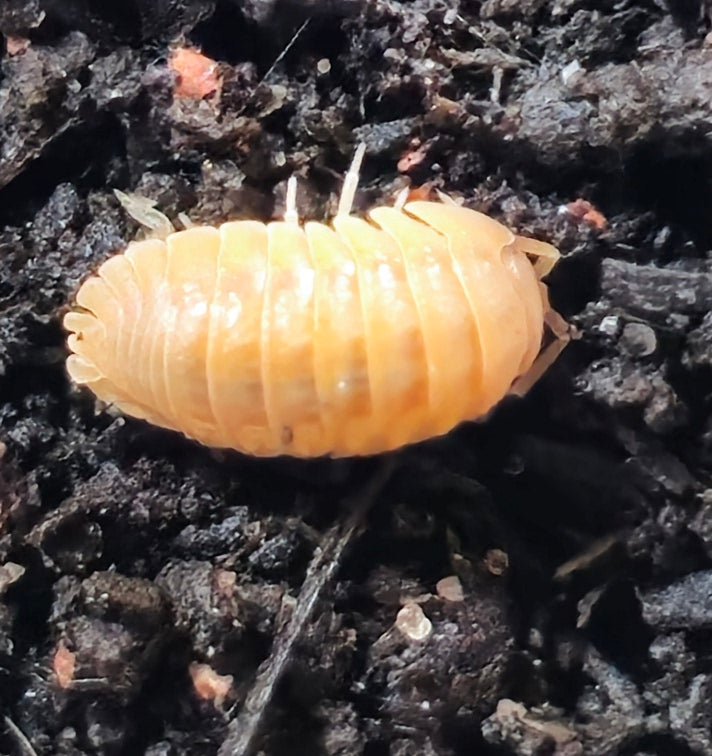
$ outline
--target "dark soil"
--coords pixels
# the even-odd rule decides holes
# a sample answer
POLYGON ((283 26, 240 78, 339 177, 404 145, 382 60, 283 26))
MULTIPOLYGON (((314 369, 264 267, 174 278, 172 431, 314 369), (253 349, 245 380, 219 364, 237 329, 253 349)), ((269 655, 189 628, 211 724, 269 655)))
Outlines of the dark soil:
POLYGON ((195 756, 241 754, 332 756, 712 754, 712 261, 712 40, 702 1, 517 0, 3 0, 0 9, 0 429, 0 754, 195 756), (583 332, 526 399, 506 402, 486 423, 465 425, 450 436, 391 455, 388 480, 381 460, 300 463, 217 454, 172 434, 105 412, 67 381, 61 316, 81 278, 138 233, 112 194, 115 187, 152 198, 171 219, 183 212, 198 222, 279 215, 288 176, 300 176, 300 212, 318 220, 333 213, 342 175, 358 140, 369 147, 357 208, 390 201, 403 185, 430 182, 525 233, 554 242, 565 256, 550 279, 553 304, 583 332), (175 79, 167 63, 171 47, 196 46, 219 63, 223 91, 203 101, 174 98, 175 79), (406 614, 433 624, 423 641, 401 621, 406 614))

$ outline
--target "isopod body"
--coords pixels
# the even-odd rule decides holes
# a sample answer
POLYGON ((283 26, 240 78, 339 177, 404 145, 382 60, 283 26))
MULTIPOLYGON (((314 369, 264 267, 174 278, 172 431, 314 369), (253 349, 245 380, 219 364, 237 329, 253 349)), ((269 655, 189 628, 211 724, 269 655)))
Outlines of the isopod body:
POLYGON ((375 454, 447 432, 462 421, 482 417, 506 395, 515 380, 528 372, 540 352, 547 304, 546 290, 527 252, 553 259, 558 255, 549 245, 519 236, 486 215, 442 202, 418 201, 399 207, 377 207, 364 219, 341 213, 329 225, 318 223, 235 221, 216 227, 195 227, 158 239, 130 243, 125 251, 108 259, 78 290, 75 308, 64 317, 69 335, 68 369, 72 378, 127 414, 182 433, 209 446, 236 449, 254 456, 349 456, 375 454))

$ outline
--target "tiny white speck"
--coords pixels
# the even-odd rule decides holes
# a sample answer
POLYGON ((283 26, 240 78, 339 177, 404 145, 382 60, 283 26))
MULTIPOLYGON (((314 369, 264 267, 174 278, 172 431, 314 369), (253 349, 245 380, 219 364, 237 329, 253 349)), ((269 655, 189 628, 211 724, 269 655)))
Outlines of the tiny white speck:
POLYGON ((200 300, 193 305, 190 309, 190 313, 192 317, 197 318, 203 317, 208 311, 208 306, 206 300, 200 300))
POLYGON ((573 78, 577 74, 583 70, 581 65, 576 59, 563 68, 560 73, 561 79, 564 85, 567 85, 573 78))

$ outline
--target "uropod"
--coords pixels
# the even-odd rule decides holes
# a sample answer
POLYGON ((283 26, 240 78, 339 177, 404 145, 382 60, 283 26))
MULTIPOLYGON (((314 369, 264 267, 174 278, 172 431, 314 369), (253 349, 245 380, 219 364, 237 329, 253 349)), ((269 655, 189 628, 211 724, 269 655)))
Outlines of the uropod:
POLYGON ((522 393, 547 368, 566 342, 567 326, 548 304, 547 289, 541 281, 560 256, 550 244, 517 235, 484 214, 457 206, 442 194, 439 201, 411 201, 403 194, 392 207, 376 207, 363 219, 350 215, 364 149, 361 145, 346 176, 337 214, 330 225, 314 222, 300 223, 296 210, 296 180, 290 179, 283 222, 233 221, 214 227, 200 226, 132 243, 102 264, 79 288, 73 308, 64 318, 70 352, 66 365, 71 378, 126 414, 181 433, 210 447, 231 448, 254 456, 339 457, 376 454, 446 433, 463 421, 482 418, 509 393, 522 393), (555 337, 544 349, 546 325, 555 337))

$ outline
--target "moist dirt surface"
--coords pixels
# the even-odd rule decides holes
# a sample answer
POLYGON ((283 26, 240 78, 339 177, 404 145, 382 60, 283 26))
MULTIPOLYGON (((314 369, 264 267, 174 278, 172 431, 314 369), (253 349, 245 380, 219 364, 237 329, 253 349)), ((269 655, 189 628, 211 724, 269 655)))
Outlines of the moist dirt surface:
POLYGON ((248 756, 664 755, 712 754, 712 425, 710 418, 712 363, 712 46, 707 4, 694 0, 594 2, 590 0, 148 0, 2 0, 0 21, 0 753, 9 755, 248 756), (382 459, 329 462, 261 461, 201 447, 177 435, 111 413, 68 383, 61 319, 80 281, 140 232, 112 193, 116 189, 150 198, 167 217, 205 223, 280 216, 289 175, 299 176, 299 213, 319 221, 334 213, 343 174, 358 141, 368 146, 355 211, 392 201, 401 189, 429 184, 527 234, 556 244, 564 257, 549 279, 553 304, 582 334, 524 400, 506 400, 488 420, 382 459), (186 68, 184 50, 201 49, 208 63, 186 68))

